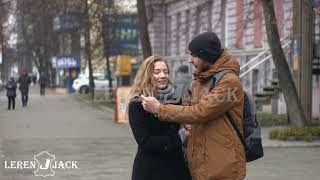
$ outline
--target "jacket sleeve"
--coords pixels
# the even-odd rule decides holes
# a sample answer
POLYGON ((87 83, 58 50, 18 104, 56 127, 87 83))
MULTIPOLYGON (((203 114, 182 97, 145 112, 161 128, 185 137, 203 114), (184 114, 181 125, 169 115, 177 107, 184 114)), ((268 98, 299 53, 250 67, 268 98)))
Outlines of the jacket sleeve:
POLYGON ((151 135, 150 130, 146 121, 151 120, 146 117, 146 113, 143 108, 141 102, 131 102, 129 105, 129 122, 135 139, 140 148, 148 152, 169 153, 177 151, 181 151, 181 147, 182 145, 180 137, 178 133, 175 134, 171 136, 155 136, 151 135))
POLYGON ((221 79, 216 87, 207 95, 202 97, 198 102, 198 103, 191 106, 166 105, 160 105, 160 109, 159 114, 161 120, 165 121, 169 121, 183 123, 188 123, 192 124, 197 123, 201 123, 212 120, 217 119, 217 117, 222 116, 233 108, 243 102, 243 92, 242 85, 238 77, 232 74, 225 76, 221 79))

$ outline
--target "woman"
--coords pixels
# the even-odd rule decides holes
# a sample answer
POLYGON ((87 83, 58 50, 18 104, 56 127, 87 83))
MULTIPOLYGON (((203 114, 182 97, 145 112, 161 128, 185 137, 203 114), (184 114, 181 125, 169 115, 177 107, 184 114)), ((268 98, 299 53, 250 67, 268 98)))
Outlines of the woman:
POLYGON ((10 77, 10 78, 6 85, 7 94, 6 94, 8 98, 8 110, 12 109, 11 108, 11 104, 12 106, 13 111, 15 109, 15 105, 16 91, 17 86, 15 81, 13 77, 10 77))
POLYGON ((181 101, 177 100, 177 95, 169 82, 169 71, 167 63, 160 56, 151 56, 144 60, 138 72, 134 81, 130 95, 129 112, 128 111, 130 125, 134 136, 138 145, 138 148, 133 167, 132 180, 191 180, 190 174, 186 165, 182 150, 182 146, 186 140, 188 133, 188 131, 183 128, 179 130, 180 125, 176 123, 161 122, 157 119, 156 115, 145 111, 142 106, 141 96, 154 96, 158 98, 161 103, 174 102, 178 103, 181 101))

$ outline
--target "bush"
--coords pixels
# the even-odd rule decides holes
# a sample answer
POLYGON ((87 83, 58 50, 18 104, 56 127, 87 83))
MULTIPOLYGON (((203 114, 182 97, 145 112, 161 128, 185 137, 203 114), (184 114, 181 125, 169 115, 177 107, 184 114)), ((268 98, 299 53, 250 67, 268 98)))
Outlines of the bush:
POLYGON ((260 123, 261 126, 265 126, 282 125, 287 125, 288 119, 287 121, 287 116, 284 114, 274 114, 267 112, 258 112, 257 114, 257 118, 260 123))
POLYGON ((320 126, 310 126, 312 127, 300 128, 283 128, 272 130, 269 134, 269 139, 271 139, 276 140, 274 139, 281 140, 288 140, 288 138, 298 140, 302 139, 309 142, 313 140, 316 137, 320 137, 320 126))

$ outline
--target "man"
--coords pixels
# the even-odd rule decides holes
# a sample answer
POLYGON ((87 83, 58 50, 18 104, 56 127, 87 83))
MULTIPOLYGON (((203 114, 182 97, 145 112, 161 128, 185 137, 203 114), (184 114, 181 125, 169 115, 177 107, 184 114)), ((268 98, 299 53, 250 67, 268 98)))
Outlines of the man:
POLYGON ((183 124, 187 123, 192 125, 191 132, 187 144, 187 158, 189 167, 193 180, 211 180, 216 179, 223 180, 244 179, 246 172, 246 162, 244 149, 236 132, 226 117, 225 113, 230 112, 238 127, 242 130, 243 106, 243 89, 239 78, 240 66, 237 60, 225 50, 221 48, 221 44, 219 39, 215 33, 209 32, 205 32, 195 37, 189 44, 188 48, 190 52, 189 62, 196 68, 195 77, 193 81, 191 90, 192 94, 191 106, 166 105, 162 105, 153 97, 146 97, 142 96, 143 100, 142 104, 147 111, 152 112, 158 115, 161 121, 178 122, 183 124), (213 74, 223 70, 232 70, 233 73, 228 73, 218 82, 217 86, 212 88, 213 74))
POLYGON ((28 98, 29 88, 30 82, 31 84, 31 79, 28 75, 27 71, 24 70, 21 76, 20 76, 18 80, 20 92, 21 92, 22 103, 22 107, 23 107, 27 106, 28 98))
POLYGON ((187 65, 182 65, 178 68, 177 73, 177 77, 174 82, 174 83, 176 86, 179 85, 183 85, 183 92, 185 92, 185 91, 190 85, 192 81, 192 77, 189 74, 189 69, 187 65))
POLYGON ((45 90, 47 83, 48 79, 46 75, 43 73, 42 72, 39 79, 40 89, 40 95, 43 96, 45 95, 45 90))

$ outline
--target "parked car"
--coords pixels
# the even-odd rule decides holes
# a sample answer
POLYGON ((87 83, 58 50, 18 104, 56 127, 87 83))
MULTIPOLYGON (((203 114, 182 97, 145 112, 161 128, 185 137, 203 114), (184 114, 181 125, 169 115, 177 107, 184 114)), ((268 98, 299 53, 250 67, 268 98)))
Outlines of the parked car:
MULTIPOLYGON (((72 86, 76 91, 77 91, 82 94, 87 94, 89 91, 89 77, 87 76, 82 75, 75 79, 72 86)), ((108 91, 109 89, 109 80, 107 79, 102 75, 94 75, 95 90, 108 91)))

